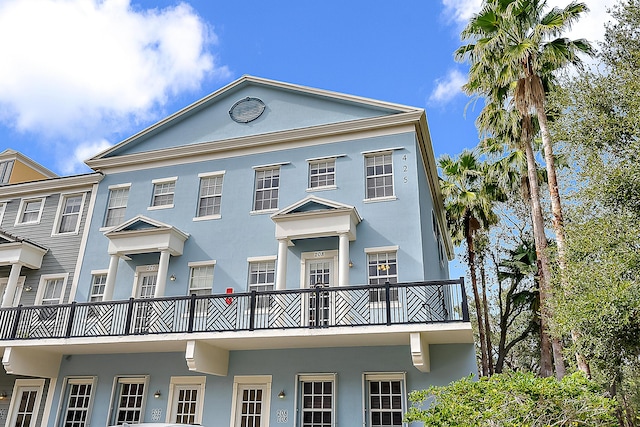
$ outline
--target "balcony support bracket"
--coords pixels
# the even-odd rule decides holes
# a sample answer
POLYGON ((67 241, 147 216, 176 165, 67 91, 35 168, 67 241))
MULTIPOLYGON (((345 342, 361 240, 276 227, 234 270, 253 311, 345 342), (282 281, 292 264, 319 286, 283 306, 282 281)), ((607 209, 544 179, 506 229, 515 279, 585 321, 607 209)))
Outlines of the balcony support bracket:
POLYGON ((34 377, 57 378, 62 358, 61 354, 38 350, 31 347, 6 347, 4 351, 2 363, 7 374, 16 375, 22 375, 34 377))
POLYGON ((228 372, 229 356, 229 351, 201 342, 192 340, 187 342, 185 356, 189 370, 219 376, 226 376, 228 372))
POLYGON ((425 338, 422 334, 418 332, 410 333, 410 343, 412 360, 413 364, 419 371, 424 372, 430 372, 430 364, 429 345, 425 338))

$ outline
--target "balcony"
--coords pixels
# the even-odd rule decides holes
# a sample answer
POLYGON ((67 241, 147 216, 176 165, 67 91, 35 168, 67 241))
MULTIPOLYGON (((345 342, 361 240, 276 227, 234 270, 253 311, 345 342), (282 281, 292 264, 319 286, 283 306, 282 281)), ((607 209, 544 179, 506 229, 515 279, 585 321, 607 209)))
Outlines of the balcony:
POLYGON ((38 306, 24 306, 0 309, 0 341, 12 345, 6 341, 139 336, 167 334, 189 334, 297 329, 326 330, 348 327, 439 324, 455 322, 470 322, 463 278, 456 280, 388 284, 377 286, 321 287, 291 290, 145 299, 38 306))

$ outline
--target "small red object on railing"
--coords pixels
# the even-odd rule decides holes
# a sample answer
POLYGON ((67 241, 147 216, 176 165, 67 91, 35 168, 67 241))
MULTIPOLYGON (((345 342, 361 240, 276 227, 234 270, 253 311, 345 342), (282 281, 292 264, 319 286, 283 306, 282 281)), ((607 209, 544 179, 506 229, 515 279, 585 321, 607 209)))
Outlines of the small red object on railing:
MULTIPOLYGON (((234 289, 230 287, 229 287, 225 289, 225 294, 232 294, 234 293, 234 289)), ((232 303, 233 299, 232 297, 226 297, 225 300, 226 304, 229 305, 232 303)))

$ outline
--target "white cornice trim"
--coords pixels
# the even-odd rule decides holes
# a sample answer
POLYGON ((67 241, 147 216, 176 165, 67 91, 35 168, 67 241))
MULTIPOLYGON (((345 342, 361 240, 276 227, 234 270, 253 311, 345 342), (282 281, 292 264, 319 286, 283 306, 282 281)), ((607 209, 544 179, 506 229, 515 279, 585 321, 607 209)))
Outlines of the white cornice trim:
POLYGON ((55 191, 60 191, 72 189, 80 187, 87 187, 88 190, 92 185, 100 182, 104 176, 99 173, 93 173, 90 174, 47 179, 23 183, 0 186, 0 198, 20 196, 21 197, 28 194, 39 193, 45 193, 49 194, 55 191))
POLYGON ((317 144, 317 139, 323 139, 323 142, 333 142, 348 135, 362 133, 357 138, 364 138, 369 136, 367 132, 387 130, 391 133, 399 133, 409 131, 405 126, 411 126, 415 129, 418 125, 421 117, 425 115, 424 110, 417 110, 411 112, 345 122, 334 123, 299 129, 288 130, 217 141, 197 143, 140 153, 104 158, 95 158, 86 162, 91 168, 97 171, 106 171, 117 168, 122 172, 129 167, 136 169, 157 167, 157 162, 167 162, 179 160, 182 164, 191 161, 201 161, 203 155, 220 154, 224 153, 228 156, 244 154, 241 150, 255 149, 297 143, 301 146, 317 144))

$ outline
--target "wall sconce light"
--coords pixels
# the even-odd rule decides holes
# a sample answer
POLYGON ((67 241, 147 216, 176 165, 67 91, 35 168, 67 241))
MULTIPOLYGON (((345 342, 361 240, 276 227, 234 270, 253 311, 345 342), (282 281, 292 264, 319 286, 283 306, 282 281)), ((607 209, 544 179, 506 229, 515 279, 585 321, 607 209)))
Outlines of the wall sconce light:
POLYGON ((161 396, 161 392, 162 391, 158 390, 154 393, 154 398, 157 399, 159 399, 161 396))
POLYGON ((26 292, 30 292, 32 291, 32 287, 30 286, 26 286, 25 288, 24 286, 24 291, 26 292))
POLYGON ((284 399, 286 395, 284 391, 285 390, 281 390, 278 395, 279 400, 280 399, 284 399))
POLYGON ((7 393, 4 391, 3 390, 0 394, 0 400, 5 400, 7 397, 7 393))
POLYGON ((353 263, 350 259, 348 264, 349 268, 352 268, 354 264, 353 263))
POLYGON ((172 274, 169 279, 171 280, 169 281, 176 281, 176 276, 173 274, 172 274))

